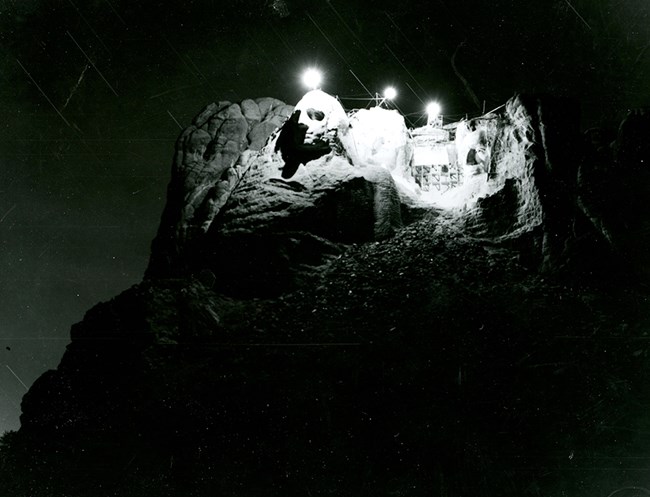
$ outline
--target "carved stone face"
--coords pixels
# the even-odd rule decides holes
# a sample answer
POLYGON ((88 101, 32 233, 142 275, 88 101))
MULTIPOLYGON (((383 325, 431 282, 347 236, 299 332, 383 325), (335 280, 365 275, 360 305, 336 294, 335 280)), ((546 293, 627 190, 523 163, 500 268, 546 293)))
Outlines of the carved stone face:
POLYGON ((342 106, 336 98, 320 90, 314 90, 305 94, 294 109, 301 111, 299 122, 304 125, 308 126, 307 135, 307 139, 317 139, 322 137, 330 130, 337 129, 343 124, 347 125, 347 116, 342 106))
POLYGON ((392 171, 396 169, 403 170, 410 157, 406 147, 409 141, 407 129, 403 117, 395 111, 384 109, 380 107, 359 110, 350 118, 351 127, 349 132, 351 139, 348 152, 356 163, 360 165, 380 165, 392 171))
POLYGON ((324 112, 313 108, 310 108, 306 110, 309 118, 314 121, 323 121, 325 117, 325 116, 324 112))
POLYGON ((307 135, 313 139, 322 137, 327 131, 327 121, 325 111, 311 107, 310 107, 301 113, 299 122, 308 126, 307 135))

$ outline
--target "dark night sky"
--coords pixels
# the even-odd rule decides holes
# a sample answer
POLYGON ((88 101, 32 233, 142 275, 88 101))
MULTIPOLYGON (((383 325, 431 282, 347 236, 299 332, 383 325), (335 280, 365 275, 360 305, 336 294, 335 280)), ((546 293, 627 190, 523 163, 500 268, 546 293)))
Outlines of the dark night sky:
POLYGON ((203 0, 175 2, 120 0, 0 0, 0 108, 5 119, 0 128, 0 430, 17 429, 20 400, 26 389, 45 369, 56 367, 68 340, 70 326, 97 302, 108 299, 141 279, 164 202, 175 138, 204 105, 216 100, 271 96, 296 104, 302 92, 299 82, 301 68, 318 64, 326 73, 325 90, 343 97, 366 96, 350 70, 374 93, 390 83, 399 88, 398 106, 415 120, 424 100, 439 98, 447 115, 475 114, 477 107, 449 61, 456 50, 456 67, 480 102, 490 109, 501 104, 516 91, 543 91, 579 98, 583 111, 583 126, 615 122, 626 108, 650 104, 650 2, 646 0, 491 0, 412 0, 363 2, 359 0, 203 0))

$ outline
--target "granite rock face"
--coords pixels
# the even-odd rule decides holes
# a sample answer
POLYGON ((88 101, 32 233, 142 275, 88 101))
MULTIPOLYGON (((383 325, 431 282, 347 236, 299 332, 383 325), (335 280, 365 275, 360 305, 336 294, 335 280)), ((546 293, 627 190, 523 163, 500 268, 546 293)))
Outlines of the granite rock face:
POLYGON ((172 274, 176 269, 183 270, 182 263, 189 242, 196 239, 208 228, 246 168, 245 159, 251 152, 261 149, 275 130, 281 126, 292 113, 294 107, 274 98, 259 98, 255 100, 247 99, 239 104, 225 101, 211 104, 202 110, 177 140, 167 200, 154 246, 148 273, 160 276, 172 274))
POLYGON ((492 155, 482 196, 463 210, 445 212, 430 207, 425 217, 409 224, 405 216, 414 201, 398 188, 387 163, 402 169, 409 151, 401 129, 388 154, 376 153, 369 139, 357 165, 343 147, 300 168, 290 180, 281 179, 282 158, 274 150, 274 136, 294 108, 272 98, 210 104, 178 139, 168 198, 145 281, 94 307, 71 330, 71 340, 58 368, 41 376, 23 398, 20 431, 3 438, 0 447, 0 487, 9 495, 131 496, 286 495, 412 495, 489 493, 561 495, 574 484, 577 495, 641 486, 642 480, 624 466, 600 479, 592 460, 610 458, 626 447, 625 457, 647 460, 649 351, 645 345, 650 316, 643 305, 648 295, 606 279, 589 288, 585 279, 553 279, 578 258, 586 268, 621 256, 635 272, 647 268, 648 224, 648 115, 636 112, 624 123, 613 145, 595 135, 584 141, 577 127, 576 109, 563 100, 522 95, 509 101, 503 114, 485 120, 492 155), (620 431, 612 432, 602 419, 616 419, 620 431))
POLYGON ((488 173, 481 183, 480 195, 466 213, 465 220, 468 230, 475 235, 517 245, 531 266, 544 272, 554 272, 559 270, 600 271, 611 266, 623 265, 644 279, 650 274, 646 257, 641 255, 650 247, 649 231, 650 207, 639 199, 646 197, 650 187, 647 144, 650 131, 646 112, 634 111, 622 124, 614 142, 606 143, 600 130, 592 129, 584 137, 579 128, 579 110, 576 103, 570 100, 545 96, 520 95, 508 101, 501 115, 477 121, 472 125, 483 130, 489 138, 491 153, 488 173))
POLYGON ((216 286, 222 290, 247 295, 279 293, 291 287, 294 279, 309 270, 324 266, 334 257, 338 256, 347 245, 385 239, 393 235, 402 225, 400 198, 389 171, 379 167, 354 168, 344 157, 330 154, 303 166, 288 182, 278 176, 283 162, 275 156, 269 156, 256 162, 233 191, 219 217, 208 232, 197 260, 216 277, 216 286))
MULTIPOLYGON (((153 248, 147 276, 153 278, 185 276, 189 274, 207 274, 221 290, 250 295, 284 292, 310 268, 320 268, 341 252, 341 245, 385 239, 402 226, 402 199, 388 169, 372 162, 358 162, 355 167, 343 146, 321 158, 311 161, 287 181, 280 176, 284 165, 281 155, 275 151, 276 132, 292 113, 293 107, 274 99, 247 99, 238 104, 223 102, 206 107, 178 139, 167 203, 153 248)), ((310 92, 313 102, 306 98, 298 103, 311 109, 326 97, 332 100, 330 107, 338 111, 336 117, 329 107, 323 113, 323 127, 331 122, 333 129, 346 133, 345 114, 339 103, 322 92, 310 92)))
POLYGON ((491 143, 491 158, 485 190, 486 194, 479 199, 467 218, 469 230, 481 236, 493 237, 503 240, 527 239, 530 244, 531 256, 537 260, 535 265, 543 270, 557 268, 563 256, 564 245, 571 236, 572 217, 575 207, 574 187, 581 150, 577 145, 581 140, 578 125, 578 111, 571 101, 546 97, 518 96, 507 102, 503 114, 497 118, 482 124, 491 143))

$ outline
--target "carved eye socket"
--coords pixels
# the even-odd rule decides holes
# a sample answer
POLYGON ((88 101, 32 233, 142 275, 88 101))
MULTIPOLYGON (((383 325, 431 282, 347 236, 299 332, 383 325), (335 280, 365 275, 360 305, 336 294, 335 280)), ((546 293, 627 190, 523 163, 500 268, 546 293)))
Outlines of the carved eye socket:
POLYGON ((307 108, 307 113, 310 119, 318 121, 322 121, 323 120, 325 116, 324 112, 321 111, 316 109, 310 108, 308 110, 307 108))

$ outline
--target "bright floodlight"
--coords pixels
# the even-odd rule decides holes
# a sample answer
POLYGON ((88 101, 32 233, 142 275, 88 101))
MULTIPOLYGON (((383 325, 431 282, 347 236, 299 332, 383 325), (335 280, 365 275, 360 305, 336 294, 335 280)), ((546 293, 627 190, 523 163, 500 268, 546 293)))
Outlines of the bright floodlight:
POLYGON ((310 68, 305 71, 302 78, 303 84, 307 87, 313 90, 319 88, 322 80, 322 75, 320 71, 314 68, 310 68))
POLYGON ((397 96, 397 92, 395 88, 393 87, 388 87, 384 90, 383 94, 384 98, 388 100, 392 100, 397 96))
POLYGON ((435 102, 432 102, 427 105, 426 110, 430 118, 435 117, 439 115, 441 111, 441 107, 439 103, 435 102))

